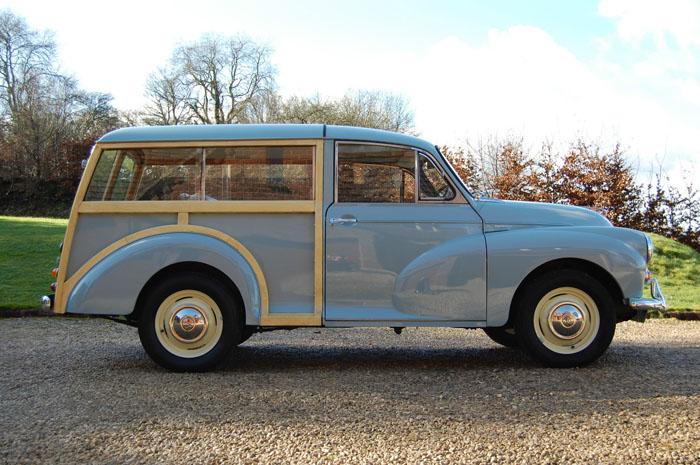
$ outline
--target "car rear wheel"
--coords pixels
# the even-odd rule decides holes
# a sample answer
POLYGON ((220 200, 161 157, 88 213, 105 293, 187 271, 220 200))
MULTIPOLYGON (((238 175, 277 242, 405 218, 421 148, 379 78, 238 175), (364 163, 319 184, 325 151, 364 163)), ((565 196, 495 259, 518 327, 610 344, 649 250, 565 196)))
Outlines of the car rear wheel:
POLYGON ((232 293, 219 281, 202 273, 188 272, 171 276, 157 284, 148 294, 140 317, 139 334, 142 344, 150 357, 160 365, 172 371, 204 371, 213 368, 223 360, 241 337, 241 323, 240 310, 232 293))
POLYGON ((588 274, 574 270, 564 270, 544 274, 531 282, 517 306, 515 318, 515 326, 516 336, 521 347, 533 358, 549 366, 560 367, 580 366, 593 362, 607 349, 614 335, 616 321, 613 301, 605 287, 588 274))

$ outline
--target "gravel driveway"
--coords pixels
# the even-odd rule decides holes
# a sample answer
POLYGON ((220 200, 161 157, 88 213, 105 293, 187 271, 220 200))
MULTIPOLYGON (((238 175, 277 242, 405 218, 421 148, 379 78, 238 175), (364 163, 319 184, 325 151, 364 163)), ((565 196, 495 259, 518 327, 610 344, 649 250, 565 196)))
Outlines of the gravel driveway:
POLYGON ((146 358, 135 329, 100 320, 73 320, 54 318, 0 319, 0 463, 339 463, 377 464, 382 463, 527 463, 538 464, 611 463, 628 464, 669 463, 700 464, 700 323, 665 320, 620 324, 613 345, 599 361, 584 369, 545 369, 527 360, 519 351, 499 348, 480 331, 452 329, 407 329, 400 337, 387 328, 332 330, 307 329, 254 335, 219 371, 205 374, 175 374, 164 371, 146 358))

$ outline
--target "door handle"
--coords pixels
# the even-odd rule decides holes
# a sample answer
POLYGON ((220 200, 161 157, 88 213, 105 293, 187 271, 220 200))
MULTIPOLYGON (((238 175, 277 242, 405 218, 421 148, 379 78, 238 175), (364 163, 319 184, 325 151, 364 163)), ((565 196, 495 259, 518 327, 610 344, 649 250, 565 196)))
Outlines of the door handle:
POLYGON ((358 222, 359 221, 355 218, 345 218, 343 217, 339 218, 330 218, 328 222, 332 225, 341 224, 354 224, 358 222))

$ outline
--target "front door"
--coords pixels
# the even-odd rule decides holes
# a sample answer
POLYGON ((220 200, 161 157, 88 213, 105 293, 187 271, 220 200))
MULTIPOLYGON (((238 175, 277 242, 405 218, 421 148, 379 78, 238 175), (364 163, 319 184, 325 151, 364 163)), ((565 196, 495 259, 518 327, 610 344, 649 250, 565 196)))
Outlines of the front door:
POLYGON ((326 255, 325 319, 330 322, 394 322, 398 326, 405 322, 482 321, 486 320, 486 268, 485 245, 481 219, 448 180, 430 155, 410 148, 371 144, 337 143, 335 201, 326 212, 326 255))

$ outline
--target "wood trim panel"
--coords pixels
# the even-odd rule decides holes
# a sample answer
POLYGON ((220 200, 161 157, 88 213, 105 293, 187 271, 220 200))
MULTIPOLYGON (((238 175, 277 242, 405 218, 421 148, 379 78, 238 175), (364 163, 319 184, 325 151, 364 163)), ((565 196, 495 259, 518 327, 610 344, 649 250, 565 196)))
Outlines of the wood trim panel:
POLYGON ((314 214, 314 313, 277 313, 261 312, 260 326, 322 326, 324 268, 323 213, 323 161, 324 157, 323 146, 323 141, 315 141, 314 160, 314 199, 311 210, 314 214))
POLYGON ((300 326, 320 326, 320 322, 316 313, 273 313, 267 315, 264 319, 264 323, 261 317, 261 326, 291 326, 295 327, 300 326))
POLYGON ((258 200, 222 201, 177 200, 173 201, 89 201, 81 202, 79 206, 79 213, 130 213, 134 214, 143 213, 259 213, 263 214, 272 213, 314 213, 316 206, 313 200, 296 201, 288 200, 270 200, 262 201, 258 200))

